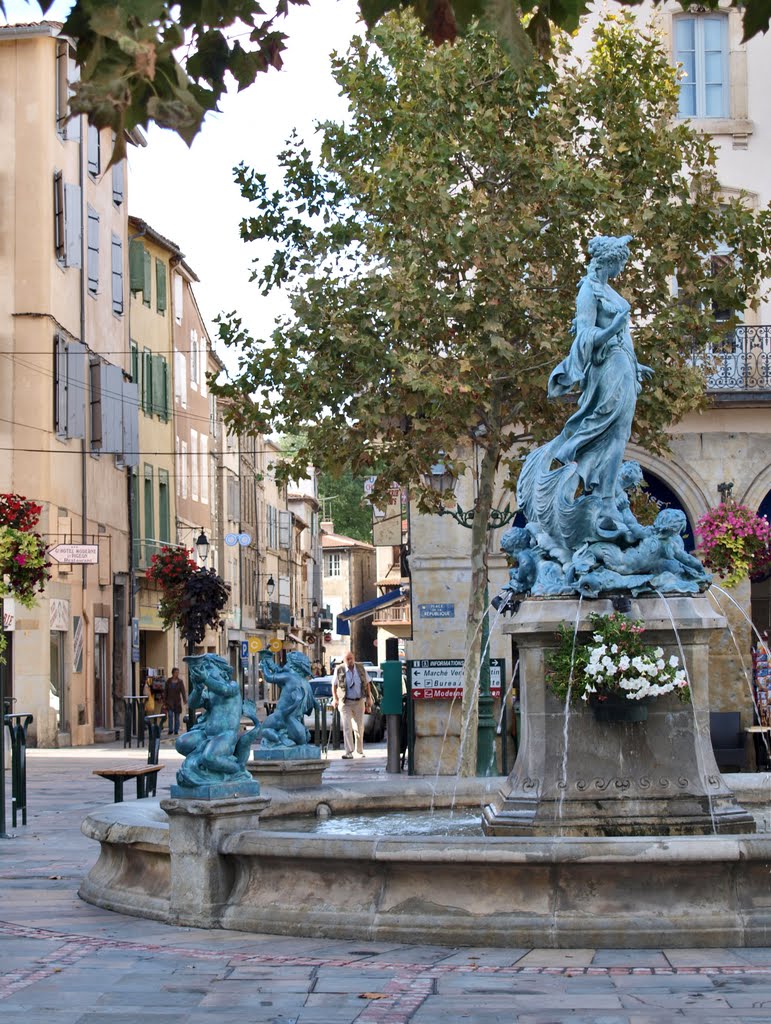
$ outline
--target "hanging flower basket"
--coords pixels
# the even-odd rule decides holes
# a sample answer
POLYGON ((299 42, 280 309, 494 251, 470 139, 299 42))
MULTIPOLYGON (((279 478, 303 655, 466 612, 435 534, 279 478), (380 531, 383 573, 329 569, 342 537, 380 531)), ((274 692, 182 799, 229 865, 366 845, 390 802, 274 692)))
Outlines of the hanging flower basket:
POLYGON ((648 710, 647 703, 643 701, 630 701, 624 696, 611 693, 604 697, 592 694, 587 702, 593 713, 595 721, 609 723, 633 723, 646 721, 648 717, 648 710))
POLYGON ((699 554, 707 567, 719 575, 726 587, 732 587, 748 576, 754 579, 764 579, 771 568, 771 527, 766 517, 760 516, 748 507, 728 501, 708 510, 696 523, 696 533, 699 538, 699 554))

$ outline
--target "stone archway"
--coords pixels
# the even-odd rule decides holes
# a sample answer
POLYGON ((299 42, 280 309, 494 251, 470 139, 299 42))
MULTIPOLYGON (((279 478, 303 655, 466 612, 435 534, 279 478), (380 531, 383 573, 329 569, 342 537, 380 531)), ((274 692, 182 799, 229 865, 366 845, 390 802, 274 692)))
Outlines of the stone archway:
POLYGON ((658 490, 663 493, 657 494, 654 487, 650 488, 655 497, 663 497, 670 506, 681 509, 686 515, 689 533, 685 543, 689 550, 693 548, 693 530, 698 519, 710 506, 704 488, 691 471, 674 456, 664 458, 656 456, 636 445, 628 445, 626 456, 639 462, 649 484, 654 480, 659 482, 663 486, 658 490))

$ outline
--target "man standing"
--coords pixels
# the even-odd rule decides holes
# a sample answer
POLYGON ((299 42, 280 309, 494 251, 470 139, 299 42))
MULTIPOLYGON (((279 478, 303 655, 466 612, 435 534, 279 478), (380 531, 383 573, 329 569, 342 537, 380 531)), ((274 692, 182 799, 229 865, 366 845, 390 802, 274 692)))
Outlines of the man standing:
POLYGON ((186 693, 184 683, 180 676, 178 667, 173 667, 170 677, 165 682, 165 698, 164 702, 168 713, 168 735, 179 735, 180 717, 186 697, 186 693))
POLYGON ((333 708, 341 707, 341 714, 345 748, 344 759, 352 759, 354 755, 354 739, 356 751, 361 757, 365 757, 363 749, 364 713, 371 711, 371 695, 369 678, 363 666, 355 661, 352 651, 345 653, 343 664, 336 669, 333 691, 333 708))

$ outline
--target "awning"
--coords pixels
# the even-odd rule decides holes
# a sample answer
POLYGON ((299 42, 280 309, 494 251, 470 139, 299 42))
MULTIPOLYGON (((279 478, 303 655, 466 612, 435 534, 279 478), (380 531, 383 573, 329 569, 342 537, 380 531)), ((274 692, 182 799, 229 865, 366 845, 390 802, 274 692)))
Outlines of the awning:
POLYGON ((303 646, 308 646, 307 642, 295 635, 287 632, 287 639, 294 641, 294 642, 303 646))
POLYGON ((400 587, 349 609, 337 615, 337 621, 351 622, 371 616, 378 610, 398 603, 408 596, 408 591, 400 587))

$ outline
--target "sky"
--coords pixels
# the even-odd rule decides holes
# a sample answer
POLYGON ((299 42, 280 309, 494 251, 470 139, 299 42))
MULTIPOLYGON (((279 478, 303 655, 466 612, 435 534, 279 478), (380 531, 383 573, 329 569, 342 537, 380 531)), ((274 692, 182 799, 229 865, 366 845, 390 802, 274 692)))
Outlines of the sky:
MULTIPOLYGON (((207 115, 203 128, 190 148, 172 132, 151 125, 146 148, 129 147, 129 213, 143 219, 178 245, 201 282, 194 287, 201 311, 213 334, 212 319, 220 312, 238 311, 247 327, 258 337, 268 337, 277 313, 286 308, 280 297, 262 297, 249 276, 256 245, 247 246, 239 237, 239 220, 249 209, 233 181, 232 168, 242 160, 277 181, 277 157, 293 127, 311 144, 316 120, 344 118, 346 109, 329 70, 329 55, 334 49, 344 53, 352 36, 360 29, 356 0, 312 0, 308 7, 293 8, 282 29, 290 36, 283 70, 259 75, 255 84, 239 94, 234 90, 221 100, 222 113, 207 115)), ((20 0, 6 0, 9 23, 41 20, 39 5, 20 0)), ((45 17, 64 21, 72 0, 56 0, 45 17)))

